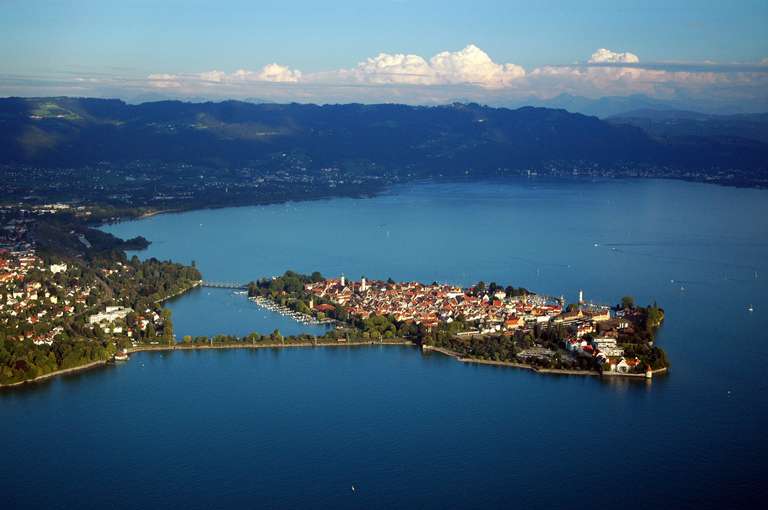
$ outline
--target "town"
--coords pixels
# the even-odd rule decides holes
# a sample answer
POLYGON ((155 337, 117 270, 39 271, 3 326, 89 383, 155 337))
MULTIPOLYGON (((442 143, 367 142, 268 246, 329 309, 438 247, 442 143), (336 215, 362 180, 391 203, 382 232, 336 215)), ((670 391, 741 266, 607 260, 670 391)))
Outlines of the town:
POLYGON ((162 307, 161 300, 197 285, 201 278, 196 269, 156 260, 140 261, 135 257, 129 260, 117 246, 104 241, 103 233, 85 228, 70 230, 73 224, 52 222, 49 217, 66 208, 50 205, 25 211, 12 208, 0 209, 0 361, 0 383, 12 383, 114 356, 118 350, 142 343, 165 343, 174 339, 169 310, 162 307), (63 240, 62 247, 53 251, 48 243, 63 240))
POLYGON ((657 307, 640 308, 627 296, 618 307, 588 303, 580 290, 578 302, 567 306, 563 297, 554 298, 531 293, 525 289, 503 288, 493 283, 487 286, 482 282, 468 289, 446 284, 368 280, 350 281, 343 277, 307 283, 304 288, 312 297, 308 306, 319 314, 333 313, 339 304, 349 316, 364 320, 373 317, 390 317, 397 323, 412 323, 429 332, 451 324, 462 325, 451 330, 457 340, 466 337, 481 338, 496 335, 521 338, 533 337, 531 344, 515 353, 516 360, 532 362, 546 362, 556 358, 569 358, 573 365, 579 365, 578 360, 588 360, 605 372, 631 373, 642 372, 651 378, 653 368, 647 360, 645 364, 635 352, 638 343, 652 347, 652 339, 638 335, 639 330, 653 330, 664 317, 657 307), (624 343, 632 346, 631 353, 625 352, 624 343), (548 346, 535 340, 546 337, 548 346), (331 303, 314 303, 315 299, 331 303))

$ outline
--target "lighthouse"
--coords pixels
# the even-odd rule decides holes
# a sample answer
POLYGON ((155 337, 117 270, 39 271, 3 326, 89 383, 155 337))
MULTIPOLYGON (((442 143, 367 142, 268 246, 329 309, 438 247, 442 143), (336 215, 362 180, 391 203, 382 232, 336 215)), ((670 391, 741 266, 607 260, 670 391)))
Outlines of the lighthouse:
POLYGON ((342 287, 345 286, 345 277, 343 273, 342 274, 340 279, 340 283, 342 287))
POLYGON ((583 304, 584 302, 583 294, 583 290, 580 289, 579 291, 578 298, 578 302, 579 304, 583 304))
POLYGON ((365 277, 361 277, 360 291, 365 292, 367 288, 366 278, 365 277))

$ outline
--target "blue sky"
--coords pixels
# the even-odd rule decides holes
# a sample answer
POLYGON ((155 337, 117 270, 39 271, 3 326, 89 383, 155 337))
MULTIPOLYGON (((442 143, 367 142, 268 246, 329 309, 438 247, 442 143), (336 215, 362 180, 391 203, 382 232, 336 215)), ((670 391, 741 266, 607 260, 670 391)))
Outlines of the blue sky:
MULTIPOLYGON (((71 1, 7 0, 0 3, 0 94, 67 90, 67 80, 78 80, 77 90, 126 96, 146 89, 179 95, 236 96, 281 94, 307 100, 344 97, 340 87, 355 88, 349 99, 360 99, 362 85, 380 90, 366 93, 374 99, 406 91, 436 102, 451 95, 488 96, 553 95, 562 91, 591 96, 637 93, 660 96, 687 93, 703 94, 701 76, 686 85, 683 75, 642 74, 644 66, 677 63, 710 65, 720 75, 734 75, 720 64, 765 64, 768 57, 768 1, 625 1, 557 2, 392 0, 324 1, 293 0, 271 1, 71 1), (584 66, 601 47, 619 55, 628 51, 638 59, 593 63, 636 67, 634 76, 611 69, 582 69, 583 76, 551 71, 577 62, 584 66), (495 74, 479 53, 456 54, 472 43, 495 64, 520 66, 525 75, 495 74), (428 63, 411 62, 405 71, 400 60, 380 59, 364 70, 357 65, 380 55, 416 55, 428 63), (264 73, 263 66, 274 63, 291 71, 292 90, 280 72, 264 73), (442 52, 456 53, 446 67, 432 67, 429 59, 442 52), (484 66, 476 72, 467 69, 468 61, 484 66), (650 79, 665 85, 653 90, 647 84, 650 79), (631 79, 642 82, 634 87, 626 83, 631 79), (209 80, 211 70, 223 73, 209 80), (430 79, 405 79, 416 74, 430 79), (232 73, 244 69, 237 79, 232 73)), ((729 87, 720 82, 718 94, 729 87)))

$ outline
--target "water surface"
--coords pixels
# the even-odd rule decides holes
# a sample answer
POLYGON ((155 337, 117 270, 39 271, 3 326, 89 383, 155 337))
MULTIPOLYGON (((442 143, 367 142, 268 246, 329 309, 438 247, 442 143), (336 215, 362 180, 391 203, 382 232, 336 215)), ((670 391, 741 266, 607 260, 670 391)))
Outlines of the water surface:
MULTIPOLYGON (((0 463, 0 490, 13 496, 12 506, 153 507, 172 498, 178 506, 439 508, 460 507, 587 507, 614 502, 638 507, 720 507, 753 502, 766 495, 762 482, 768 448, 764 435, 768 420, 767 381, 762 352, 768 329, 768 192, 662 180, 534 181, 474 184, 430 184, 401 187, 375 199, 344 199, 164 215, 107 227, 122 238, 143 235, 154 243, 140 255, 196 263, 207 279, 243 282, 291 269, 334 276, 411 279, 469 284, 482 279, 575 299, 579 289, 597 302, 615 302, 630 293, 641 303, 658 301, 668 315, 658 339, 674 364, 670 374, 651 383, 537 375, 524 371, 471 365, 401 347, 159 353, 141 353, 124 365, 59 379, 19 391, 0 393, 0 425, 7 462, 0 463)), ((178 334, 244 333, 252 328, 266 333, 291 326, 230 292, 201 290, 171 302, 178 334)))

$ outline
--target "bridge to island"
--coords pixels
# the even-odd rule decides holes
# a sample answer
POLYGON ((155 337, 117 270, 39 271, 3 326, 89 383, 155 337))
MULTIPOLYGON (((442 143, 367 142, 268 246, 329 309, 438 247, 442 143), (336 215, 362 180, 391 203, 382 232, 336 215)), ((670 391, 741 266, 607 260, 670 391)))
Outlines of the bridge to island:
POLYGON ((207 281, 203 280, 200 284, 201 287, 214 288, 230 289, 239 290, 247 290, 249 284, 231 282, 217 281, 207 281))

